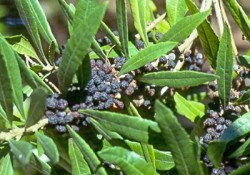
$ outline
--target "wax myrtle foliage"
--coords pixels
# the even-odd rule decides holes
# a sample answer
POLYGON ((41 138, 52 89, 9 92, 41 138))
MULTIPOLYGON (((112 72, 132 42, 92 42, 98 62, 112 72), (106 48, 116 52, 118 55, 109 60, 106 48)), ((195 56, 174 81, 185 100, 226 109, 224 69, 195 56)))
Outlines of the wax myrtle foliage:
POLYGON ((222 0, 218 1, 204 0, 199 4, 191 0, 166 0, 165 13, 159 14, 153 0, 120 0, 112 1, 80 0, 74 5, 64 0, 57 0, 68 23, 69 38, 66 43, 58 43, 52 32, 43 9, 38 0, 14 0, 14 4, 21 19, 20 23, 26 28, 28 35, 22 34, 11 36, 0 35, 0 175, 23 174, 72 174, 76 175, 93 174, 101 175, 112 174, 142 175, 167 174, 192 175, 242 175, 250 173, 250 115, 249 111, 250 97, 249 83, 250 51, 243 54, 238 53, 228 19, 230 15, 241 30, 246 43, 250 41, 250 20, 237 0, 222 0), (103 19, 109 3, 116 3, 117 30, 113 32, 103 19), (137 33, 129 33, 128 14, 132 15, 132 23, 137 33), (97 31, 105 33, 104 37, 97 37, 97 31), (214 31, 211 21, 218 27, 218 32, 214 31))

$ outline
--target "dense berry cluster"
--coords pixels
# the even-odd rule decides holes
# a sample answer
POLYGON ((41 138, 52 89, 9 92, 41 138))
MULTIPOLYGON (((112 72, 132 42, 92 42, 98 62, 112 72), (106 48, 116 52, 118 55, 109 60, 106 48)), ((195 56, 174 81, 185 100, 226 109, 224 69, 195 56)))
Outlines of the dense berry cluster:
POLYGON ((58 132, 62 133, 66 132, 66 124, 69 124, 75 131, 79 130, 81 126, 86 126, 89 122, 89 117, 84 115, 83 114, 78 112, 78 109, 84 109, 84 105, 83 107, 82 104, 78 105, 77 109, 74 105, 71 109, 68 109, 68 101, 59 97, 61 96, 55 92, 53 95, 48 97, 46 103, 46 110, 45 114, 48 118, 48 123, 53 126, 55 126, 55 128, 58 132))

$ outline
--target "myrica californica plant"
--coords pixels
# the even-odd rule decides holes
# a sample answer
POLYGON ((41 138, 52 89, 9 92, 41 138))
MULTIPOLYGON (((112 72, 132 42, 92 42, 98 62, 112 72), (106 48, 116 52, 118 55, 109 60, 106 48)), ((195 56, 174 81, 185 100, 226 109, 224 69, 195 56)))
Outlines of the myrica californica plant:
MULTIPOLYGON (((76 175, 93 174, 103 175, 110 174, 145 175, 164 174, 195 175, 247 175, 250 171, 249 157, 250 153, 250 115, 249 111, 250 95, 248 88, 250 51, 239 55, 227 16, 232 17, 242 32, 246 43, 250 41, 250 19, 236 0, 203 0, 200 5, 190 0, 166 0, 166 12, 159 15, 153 0, 118 0, 114 1, 80 0, 74 5, 62 0, 57 0, 68 22, 68 29, 70 36, 66 43, 58 43, 51 30, 43 10, 38 0, 14 0, 14 4, 21 19, 16 21, 16 25, 24 25, 29 35, 21 34, 9 36, 0 35, 0 175, 19 174, 72 174, 76 175), (112 32, 103 20, 108 3, 116 3, 117 30, 112 32), (127 8, 130 8, 134 26, 137 33, 129 35, 127 8), (219 33, 214 32, 209 19, 215 20, 219 33), (98 38, 95 34, 100 30, 106 35, 98 38), (202 49, 197 50, 197 42, 193 41, 199 41, 202 49), (229 13, 225 13, 226 8, 229 13)), ((14 19, 7 19, 14 23, 14 19)))

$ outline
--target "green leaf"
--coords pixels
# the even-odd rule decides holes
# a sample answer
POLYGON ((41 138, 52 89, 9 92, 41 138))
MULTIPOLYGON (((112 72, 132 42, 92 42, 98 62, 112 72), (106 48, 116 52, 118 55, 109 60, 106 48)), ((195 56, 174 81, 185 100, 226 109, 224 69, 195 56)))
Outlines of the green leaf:
POLYGON ((87 84, 89 81, 91 77, 91 67, 90 62, 89 55, 86 55, 86 57, 83 61, 81 65, 79 67, 77 71, 77 78, 79 85, 81 89, 84 89, 87 84))
POLYGON ((101 28, 105 33, 106 34, 113 44, 114 44, 119 48, 117 49, 121 49, 122 50, 120 41, 118 39, 107 25, 103 22, 101 22, 101 28))
POLYGON ((55 61, 55 58, 56 46, 54 41, 52 41, 49 46, 49 59, 48 59, 51 65, 53 65, 55 61))
POLYGON ((62 93, 66 94, 68 86, 71 84, 74 75, 79 67, 83 61, 93 40, 93 37, 96 32, 103 17, 105 10, 107 6, 107 3, 104 3, 98 7, 90 14, 92 18, 85 18, 87 19, 81 21, 79 25, 74 31, 71 36, 66 45, 66 47, 62 57, 62 60, 59 67, 58 73, 59 87, 62 93))
POLYGON ((110 148, 107 148, 102 150, 98 152, 98 155, 103 159, 107 161, 120 167, 122 171, 126 174, 147 175, 155 175, 159 174, 153 169, 153 167, 149 164, 137 154, 120 147, 114 147, 110 148))
POLYGON ((229 142, 233 140, 241 137, 249 133, 250 131, 250 112, 246 113, 242 116, 234 121, 223 133, 220 137, 219 140, 229 142))
POLYGON ((205 112, 204 114, 205 109, 205 105, 201 103, 193 101, 189 101, 182 97, 177 91, 174 96, 174 99, 176 103, 176 106, 177 112, 183 115, 189 119, 193 122, 194 122, 196 117, 198 116, 200 117, 204 116, 205 112))
POLYGON ((107 141, 111 141, 113 139, 121 139, 121 140, 123 139, 120 135, 115 132, 113 132, 109 130, 104 127, 98 122, 92 118, 90 119, 91 121, 91 123, 99 133, 103 135, 103 136, 107 141))
POLYGON ((169 29, 167 33, 165 33, 160 41, 161 42, 170 41, 181 42, 189 36, 192 32, 195 29, 206 19, 209 14, 210 14, 211 10, 209 10, 204 12, 193 14, 195 15, 188 16, 184 18, 179 21, 173 26, 169 29))
POLYGON ((44 112, 46 101, 47 95, 43 89, 41 88, 39 88, 34 90, 31 96, 31 100, 29 108, 28 115, 25 125, 26 128, 35 124, 44 116, 44 112))
POLYGON ((10 150, 15 156, 17 160, 18 160, 21 165, 27 165, 29 163, 32 153, 32 145, 30 143, 23 141, 21 141, 9 140, 10 150))
POLYGON ((7 65, 5 58, 0 51, 0 71, 1 69, 0 78, 0 103, 3 109, 7 116, 9 122, 11 123, 13 119, 13 98, 12 93, 13 95, 13 89, 11 85, 11 82, 9 73, 7 65))
MULTIPOLYGON (((174 167, 174 161, 170 152, 164 151, 160 151, 156 149, 153 149, 154 154, 155 158, 155 165, 157 170, 169 170, 174 167)), ((138 154, 142 157, 144 156, 144 154, 140 143, 136 142, 132 142, 128 140, 124 141, 126 142, 131 150, 138 154)))
POLYGON ((120 38, 123 51, 127 59, 131 58, 130 57, 129 55, 128 44, 128 28, 127 13, 126 0, 116 0, 116 8, 117 20, 118 26, 119 38, 120 38))
POLYGON ((230 30, 227 24, 225 24, 223 34, 220 41, 218 53, 217 58, 216 75, 219 76, 219 79, 217 80, 219 96, 222 99, 224 107, 228 104, 230 97, 231 84, 232 80, 232 76, 233 68, 232 70, 233 64, 233 58, 234 60, 232 45, 232 41, 231 37, 230 30))
POLYGON ((52 32, 49 24, 43 11, 43 10, 40 5, 38 0, 27 0, 30 1, 30 5, 32 9, 33 13, 35 17, 36 22, 38 30, 43 37, 47 42, 49 45, 52 41, 54 43, 57 50, 59 51, 58 45, 56 40, 52 32))
POLYGON ((231 158, 235 158, 238 157, 236 158, 243 156, 249 155, 250 153, 250 138, 248 138, 247 141, 246 141, 240 146, 232 153, 227 157, 231 158))
POLYGON ((91 148, 74 130, 68 126, 67 127, 67 128, 71 137, 72 137, 74 141, 80 150, 84 157, 84 158, 88 164, 92 171, 93 174, 93 172, 98 175, 105 175, 107 174, 105 170, 101 165, 101 163, 100 161, 93 150, 91 148))
POLYGON ((136 29, 140 35, 142 39, 145 43, 146 47, 148 44, 148 40, 146 26, 146 0, 129 0, 132 13, 132 14, 134 21, 134 25, 136 29))
POLYGON ((248 163, 246 164, 241 166, 229 174, 230 175, 248 175, 250 171, 250 163, 248 163))
POLYGON ((43 58, 46 60, 46 58, 44 54, 40 38, 38 28, 37 20, 30 2, 30 0, 15 0, 15 3, 20 16, 21 17, 23 22, 24 22, 25 26, 33 41, 38 50, 43 58))
POLYGON ((187 86, 197 86, 207 82, 215 80, 218 77, 212 74, 198 72, 192 71, 181 71, 177 72, 167 71, 161 71, 159 72, 149 73, 145 74, 140 77, 139 76, 139 81, 141 81, 149 84, 153 84, 157 86, 168 86, 176 88, 179 88, 187 86))
POLYGON ((72 172, 73 175, 92 174, 91 173, 91 172, 88 166, 88 165, 84 159, 82 154, 80 150, 77 146, 72 139, 70 139, 68 140, 69 148, 69 156, 71 160, 72 172))
POLYGON ((5 38, 12 46, 14 50, 20 54, 29 56, 36 59, 37 60, 39 60, 39 58, 36 53, 36 52, 31 44, 28 40, 28 39, 21 35, 19 35, 15 36, 5 37, 5 38))
POLYGON ((96 58, 102 58, 100 59, 106 60, 106 56, 100 46, 98 42, 97 42, 94 38, 91 46, 91 49, 95 52, 98 57, 96 58))
POLYGON ((237 60, 239 64, 248 68, 250 68, 250 56, 246 55, 241 55, 243 56, 239 56, 238 55, 237 60))
POLYGON ((250 42, 250 32, 249 34, 250 28, 250 22, 249 18, 242 8, 236 0, 223 0, 224 3, 230 12, 230 13, 235 21, 241 29, 243 33, 247 38, 250 42))
POLYGON ((73 4, 68 5, 66 1, 64 0, 58 0, 61 7, 66 17, 70 23, 71 24, 73 23, 73 19, 75 11, 75 8, 73 11, 72 8, 73 4))
POLYGON ((41 145, 45 152, 45 153, 54 164, 58 162, 59 160, 59 153, 56 145, 53 140, 49 137, 45 135, 38 132, 36 132, 37 139, 38 141, 41 145))
POLYGON ((9 154, 7 154, 3 160, 0 166, 0 169, 1 175, 10 175, 14 174, 12 164, 11 159, 9 154))
POLYGON ((186 5, 185 0, 166 0, 166 5, 168 20, 169 23, 172 27, 177 22, 184 18, 186 11, 186 5))
POLYGON ((40 158, 35 154, 33 153, 34 156, 32 158, 30 162, 31 165, 34 165, 32 166, 37 168, 36 169, 44 175, 50 175, 51 173, 51 169, 50 165, 45 162, 45 161, 40 158))
MULTIPOLYGON (((199 36, 200 43, 201 41, 202 48, 204 51, 204 53, 208 60, 211 66, 215 69, 216 65, 217 52, 219 47, 219 40, 214 31, 211 25, 208 21, 209 20, 204 20, 201 24, 201 25, 197 27, 197 31, 199 36)), ((190 13, 193 14, 198 13, 199 11, 194 2, 190 0, 185 0, 190 13)))
POLYGON ((238 105, 249 104, 250 103, 250 89, 246 91, 246 92, 234 103, 238 105))
POLYGON ((16 53, 15 52, 16 59, 18 63, 22 78, 22 80, 26 82, 28 85, 34 89, 38 87, 38 86, 34 78, 31 73, 31 71, 26 65, 20 56, 16 53))
POLYGON ((171 152, 174 160, 176 169, 179 175, 193 175, 200 174, 198 166, 200 166, 199 163, 196 158, 194 152, 193 145, 188 135, 184 129, 180 124, 177 119, 173 114, 171 110, 164 105, 164 104, 157 100, 155 104, 156 120, 160 128, 166 145, 171 152))
POLYGON ((226 149, 226 144, 228 143, 221 141, 215 141, 217 140, 210 142, 207 149, 207 154, 209 158, 209 160, 211 160, 215 167, 215 168, 219 168, 221 163, 224 152, 226 149))
POLYGON ((156 123, 152 121, 140 118, 136 116, 130 116, 128 115, 111 112, 103 111, 85 110, 81 110, 78 112, 82 112, 91 116, 106 128, 130 139, 141 142, 146 143, 148 142, 150 133, 148 132, 151 130, 155 132, 159 132, 159 129, 156 123))
POLYGON ((119 74, 121 75, 133 70, 134 70, 143 66, 147 63, 151 62, 170 51, 178 44, 175 42, 163 42, 165 43, 160 43, 153 45, 150 46, 139 52, 128 60, 127 61, 123 66, 119 74))
MULTIPOLYGON (((22 89, 22 83, 20 71, 18 65, 15 54, 12 48, 2 36, 0 34, 0 54, 2 55, 2 59, 3 59, 7 67, 7 72, 8 72, 11 83, 11 86, 9 86, 10 89, 12 86, 13 91, 11 92, 13 93, 12 96, 14 100, 14 102, 22 116, 24 117, 25 116, 23 106, 23 95, 21 90, 19 89, 22 89)), ((9 114, 8 112, 8 116, 10 117, 9 114)), ((11 98, 10 96, 7 98, 11 98)))

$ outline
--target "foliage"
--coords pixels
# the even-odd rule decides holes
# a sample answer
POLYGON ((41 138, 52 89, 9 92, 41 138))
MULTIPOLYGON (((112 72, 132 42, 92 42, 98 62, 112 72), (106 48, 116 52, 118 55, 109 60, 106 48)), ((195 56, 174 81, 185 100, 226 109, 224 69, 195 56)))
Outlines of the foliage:
POLYGON ((0 32, 0 174, 6 175, 17 174, 95 174, 99 175, 114 174, 177 174, 184 175, 225 174, 240 175, 249 173, 250 147, 249 89, 244 80, 249 78, 249 53, 238 55, 224 8, 225 6, 249 42, 250 32, 250 21, 240 4, 233 0, 210 3, 204 0, 201 5, 189 0, 166 0, 166 13, 160 16, 152 0, 116 0, 117 30, 113 32, 103 21, 109 1, 101 2, 97 0, 81 0, 75 5, 63 0, 57 0, 66 18, 70 36, 64 46, 60 46, 53 34, 45 13, 38 0, 15 0, 15 5, 29 36, 22 32, 12 36, 3 36, 0 32), (221 34, 214 32, 209 19, 211 15, 216 16, 221 34), (128 24, 128 8, 130 8, 134 26, 138 34, 131 33, 128 24), (199 39, 203 54, 196 50, 197 45, 193 44, 196 38, 199 39), (107 34, 102 39, 95 36, 99 30, 107 34), (225 20, 225 25, 219 22, 225 20))

